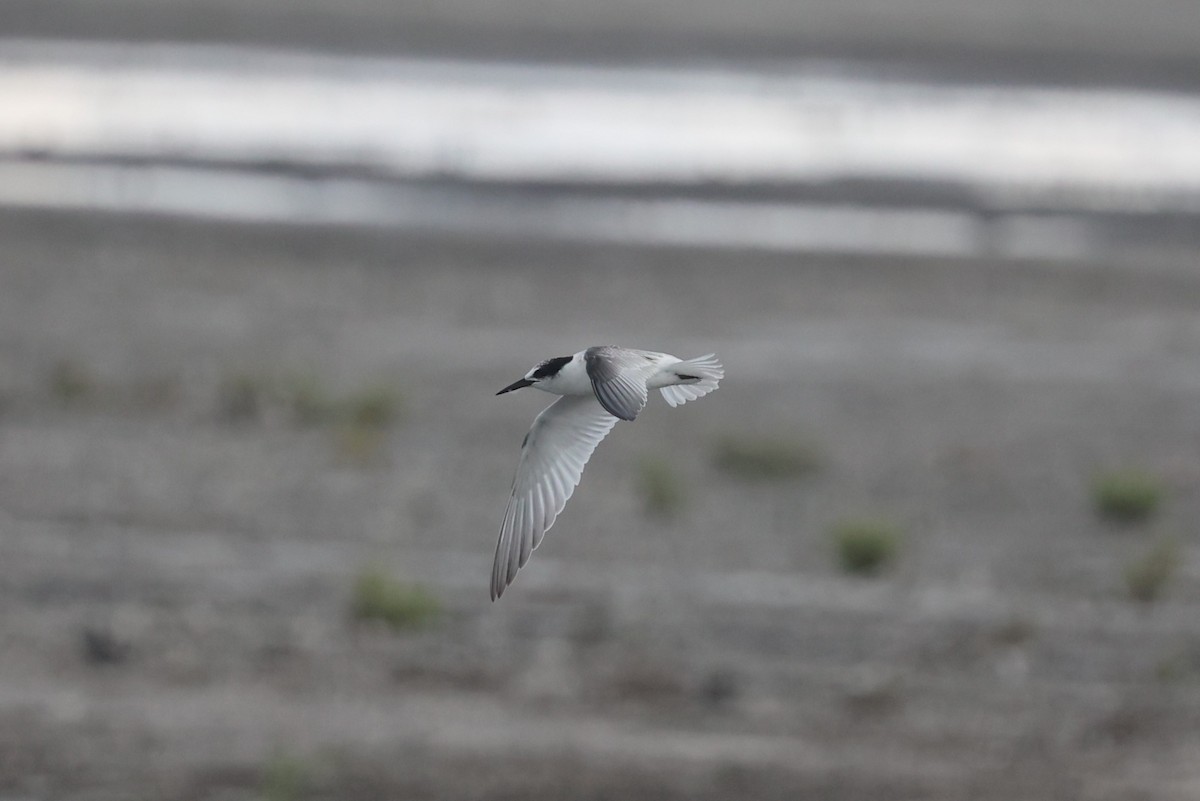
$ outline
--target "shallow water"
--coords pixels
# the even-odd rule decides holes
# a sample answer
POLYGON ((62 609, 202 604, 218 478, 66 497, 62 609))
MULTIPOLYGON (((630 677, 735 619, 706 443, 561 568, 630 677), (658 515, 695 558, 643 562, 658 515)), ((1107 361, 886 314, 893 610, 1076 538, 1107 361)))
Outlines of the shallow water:
POLYGON ((1038 201, 1102 210, 1196 210, 1200 191, 1200 97, 1162 91, 916 83, 833 62, 803 63, 773 70, 579 67, 299 54, 235 47, 9 42, 0 40, 0 151, 41 157, 347 167, 403 178, 439 177, 473 181, 627 184, 811 184, 843 180, 930 182, 964 186, 998 207, 1038 201))
POLYGON ((1132 238, 1156 248, 1191 245, 1190 218, 1200 211, 1200 97, 1161 91, 956 84, 900 80, 845 62, 803 62, 769 68, 618 68, 300 54, 246 47, 0 41, 0 204, 288 224, 357 225, 572 241, 860 254, 1017 257, 1075 261, 1103 259, 1132 239, 1111 223, 1169 220, 1132 238))

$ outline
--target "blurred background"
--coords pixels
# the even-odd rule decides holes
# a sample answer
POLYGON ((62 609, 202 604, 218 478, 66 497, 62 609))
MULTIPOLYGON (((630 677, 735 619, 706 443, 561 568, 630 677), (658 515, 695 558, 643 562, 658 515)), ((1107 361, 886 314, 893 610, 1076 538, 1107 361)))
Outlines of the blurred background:
POLYGON ((7 799, 975 799, 1198 799, 1200 791, 1200 14, 1193 0, 796 2, 449 0, 433 3, 201 0, 7 0, 0 9, 0 798, 7 799), (720 392, 671 412, 659 400, 600 446, 565 513, 503 600, 488 602, 489 567, 522 436, 549 396, 493 394, 542 359, 609 342, 691 356, 716 351, 728 369, 720 392))

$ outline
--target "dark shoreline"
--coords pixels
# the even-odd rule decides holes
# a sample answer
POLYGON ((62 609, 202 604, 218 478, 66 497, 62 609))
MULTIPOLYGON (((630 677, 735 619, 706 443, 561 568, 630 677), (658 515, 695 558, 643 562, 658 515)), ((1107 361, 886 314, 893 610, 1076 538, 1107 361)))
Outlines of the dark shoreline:
POLYGON ((122 0, 100 4, 79 0, 11 0, 0 15, 0 31, 10 38, 169 42, 248 45, 371 55, 510 60, 551 64, 662 65, 736 64, 769 70, 788 69, 800 60, 857 63, 872 71, 925 81, 943 79, 987 83, 1035 83, 1072 86, 1136 86, 1195 91, 1200 70, 1200 12, 1169 0, 1160 0, 1157 8, 1138 11, 1132 3, 1112 2, 1080 12, 1061 2, 1041 7, 1042 25, 1019 3, 979 5, 927 0, 902 7, 874 16, 835 13, 815 0, 790 7, 746 7, 733 19, 716 4, 700 4, 685 18, 660 3, 592 12, 586 4, 563 3, 554 15, 521 0, 485 5, 469 2, 446 8, 399 9, 364 0, 336 6, 248 2, 231 9, 211 0, 186 4, 161 0, 122 0))
POLYGON ((198 225, 331 230, 380 230, 515 242, 575 242, 581 245, 612 246, 623 242, 622 229, 632 246, 656 248, 712 248, 731 253, 745 248, 779 252, 911 254, 1015 258, 1174 271, 1190 269, 1191 255, 1200 245, 1200 214, 1186 205, 1138 208, 1135 196, 1127 206, 1086 196, 990 198, 978 188, 947 183, 912 181, 835 181, 819 183, 613 183, 468 181, 447 177, 401 178, 364 167, 273 162, 254 165, 184 161, 160 162, 138 159, 63 159, 17 158, 8 162, 99 169, 127 193, 137 187, 156 187, 144 202, 126 206, 106 192, 89 197, 65 194, 58 206, 44 198, 0 201, 4 213, 134 221, 159 219, 192 220, 198 225), (849 226, 876 225, 862 244, 843 247, 817 233, 803 234, 822 214, 849 226), (255 209, 181 197, 198 179, 208 198, 217 186, 257 186, 255 209), (680 236, 631 223, 627 216, 639 209, 672 210, 680 236), (896 220, 941 219, 923 247, 896 226, 896 220), (179 170, 172 190, 157 195, 166 182, 160 170, 179 170), (955 239, 955 226, 969 226, 973 245, 955 239), (781 239, 775 229, 789 219, 794 233, 781 239), (722 226, 730 218, 749 224, 732 231, 722 226), (1064 250, 1047 238, 1067 237, 1064 250), (694 227, 718 223, 704 236, 694 227))

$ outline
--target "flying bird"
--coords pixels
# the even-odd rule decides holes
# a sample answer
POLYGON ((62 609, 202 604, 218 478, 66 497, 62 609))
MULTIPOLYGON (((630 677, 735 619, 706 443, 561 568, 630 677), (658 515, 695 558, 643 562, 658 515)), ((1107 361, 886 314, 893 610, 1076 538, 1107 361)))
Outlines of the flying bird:
POLYGON ((701 397, 716 389, 725 372, 714 353, 685 361, 669 354, 610 346, 595 346, 571 355, 542 360, 520 379, 500 390, 497 395, 531 386, 560 397, 538 415, 524 439, 510 497, 500 531, 491 578, 491 599, 498 599, 540 543, 571 496, 593 451, 618 420, 633 421, 647 402, 649 391, 658 389, 671 408, 701 397))

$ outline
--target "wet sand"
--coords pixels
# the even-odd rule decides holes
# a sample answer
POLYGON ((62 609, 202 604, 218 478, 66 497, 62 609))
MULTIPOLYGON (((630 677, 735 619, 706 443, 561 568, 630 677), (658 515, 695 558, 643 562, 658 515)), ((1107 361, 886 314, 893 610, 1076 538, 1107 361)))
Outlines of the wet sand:
POLYGON ((0 794, 16 798, 257 798, 296 780, 301 798, 660 798, 1191 799, 1200 789, 1200 460, 1200 281, 1191 255, 1091 264, 806 255, 545 243, 333 228, 248 227, 126 217, 5 212, 0 217, 0 769, 0 794), (492 395, 539 359, 605 341, 723 357, 729 376, 717 394, 674 411, 658 401, 601 446, 566 512, 502 601, 488 603, 486 576, 519 442, 545 395, 492 395), (402 420, 357 440, 336 424, 300 421, 269 396, 248 413, 231 387, 299 375, 331 397, 386 383, 403 397, 402 420), (350 616, 354 579, 370 564, 428 588, 446 610, 429 628, 397 633, 350 616), (1162 476, 1168 499, 1150 524, 1125 528, 1097 519, 1088 494, 1095 471, 1130 464, 1162 476), (896 566, 874 580, 844 576, 831 553, 830 525, 863 514, 891 518, 904 530, 896 566), (818 467, 803 477, 753 482, 716 466, 718 442, 731 434, 803 443, 818 467), (1156 604, 1129 600, 1125 567, 1167 535, 1180 541, 1179 569, 1156 604), (643 463, 666 454, 686 503, 671 517, 645 511, 643 463))

